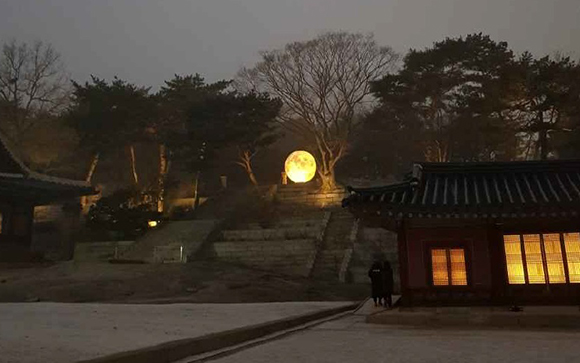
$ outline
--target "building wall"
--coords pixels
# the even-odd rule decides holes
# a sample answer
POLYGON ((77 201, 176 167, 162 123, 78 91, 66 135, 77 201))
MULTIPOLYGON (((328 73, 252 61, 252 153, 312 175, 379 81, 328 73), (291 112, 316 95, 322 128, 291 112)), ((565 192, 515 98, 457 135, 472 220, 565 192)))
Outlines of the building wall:
POLYGON ((472 287, 476 289, 490 289, 492 284, 490 264, 490 259, 489 246, 487 238, 487 229, 483 226, 448 226, 446 227, 419 227, 411 228, 406 231, 408 266, 408 288, 413 289, 421 289, 430 288, 431 283, 429 274, 430 270, 428 255, 428 250, 432 245, 440 243, 459 243, 464 245, 466 249, 466 256, 468 273, 472 287))
POLYGON ((32 233, 32 243, 31 250, 42 254, 46 259, 61 260, 67 260, 73 257, 75 245, 75 239, 79 225, 80 211, 79 206, 75 203, 70 204, 58 204, 39 206, 34 207, 34 213, 32 233))
POLYGON ((0 232, 0 261, 5 262, 13 262, 34 260, 37 256, 30 255, 31 235, 32 207, 30 204, 22 203, 18 204, 7 202, 0 203, 0 212, 2 215, 2 229, 0 232))

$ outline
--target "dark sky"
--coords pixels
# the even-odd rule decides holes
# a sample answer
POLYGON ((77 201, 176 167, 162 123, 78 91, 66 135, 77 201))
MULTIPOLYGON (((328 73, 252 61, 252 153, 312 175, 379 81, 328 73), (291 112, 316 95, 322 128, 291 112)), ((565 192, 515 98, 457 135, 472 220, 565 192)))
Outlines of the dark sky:
POLYGON ((423 48, 447 36, 456 36, 476 32, 486 33, 498 40, 507 40, 515 51, 529 50, 538 56, 558 51, 578 57, 580 53, 580 0, 173 0, 0 0, 0 42, 15 39, 22 41, 38 39, 52 43, 62 55, 73 78, 84 81, 91 74, 106 78, 115 76, 155 88, 175 74, 199 73, 212 81, 233 76, 241 65, 250 65, 257 60, 258 51, 281 46, 290 41, 307 39, 327 30, 374 32, 378 41, 400 52, 413 48, 423 48))

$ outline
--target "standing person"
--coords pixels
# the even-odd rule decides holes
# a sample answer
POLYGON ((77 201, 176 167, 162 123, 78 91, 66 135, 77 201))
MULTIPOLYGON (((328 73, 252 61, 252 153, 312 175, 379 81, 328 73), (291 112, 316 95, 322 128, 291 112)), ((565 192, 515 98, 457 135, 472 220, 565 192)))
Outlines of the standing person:
POLYGON ((372 297, 376 308, 381 303, 380 298, 384 295, 383 289, 383 285, 382 270, 380 262, 374 262, 372 266, 369 270, 368 275, 371 280, 372 290, 372 297))
POLYGON ((385 260, 382 267, 382 275, 384 306, 387 307, 392 307, 392 303, 393 281, 393 271, 389 262, 385 260))

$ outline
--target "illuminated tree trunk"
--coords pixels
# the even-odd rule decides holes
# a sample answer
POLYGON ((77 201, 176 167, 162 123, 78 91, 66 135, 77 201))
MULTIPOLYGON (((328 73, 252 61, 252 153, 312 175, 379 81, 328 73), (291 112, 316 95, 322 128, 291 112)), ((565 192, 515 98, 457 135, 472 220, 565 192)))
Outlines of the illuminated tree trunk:
POLYGON ((319 157, 317 168, 318 174, 321 180, 320 192, 326 192, 339 189, 338 185, 335 178, 335 165, 341 158, 344 153, 344 145, 340 147, 336 151, 329 147, 327 143, 317 137, 317 142, 319 157))
POLYGON ((96 153, 93 157, 86 177, 85 180, 88 183, 90 183, 94 174, 98 163, 100 158, 100 153, 96 153))
POLYGON ((250 165, 250 169, 247 170, 248 176, 251 182, 254 186, 258 186, 258 182, 253 172, 250 165))
POLYGON ((324 168, 320 168, 318 172, 319 176, 321 179, 321 186, 320 191, 322 192, 326 192, 338 189, 338 186, 336 182, 334 170, 330 169, 324 170, 324 168))
MULTIPOLYGON (((85 180, 87 183, 91 183, 93 175, 94 175, 100 157, 100 153, 99 153, 94 154, 94 155, 87 173, 85 180)), ((89 201, 87 196, 82 196, 80 201, 83 214, 87 212, 87 208, 88 204, 89 201)))
POLYGON ((165 182, 168 171, 168 165, 167 150, 165 144, 159 144, 159 165, 158 188, 157 211, 161 213, 164 211, 164 204, 165 182))
POLYGON ((199 197, 198 188, 200 176, 200 171, 197 171, 194 183, 194 187, 193 208, 195 210, 198 208, 199 204, 199 197))
POLYGON ((136 165, 136 161, 135 150, 134 145, 130 145, 129 149, 130 153, 130 157, 132 173, 135 185, 138 186, 139 184, 138 175, 136 165))
POLYGON ((240 161, 236 163, 241 166, 246 172, 252 184, 257 187, 258 186, 258 182, 253 171, 252 164, 251 166, 251 161, 255 153, 251 153, 250 151, 246 150, 239 152, 240 161))

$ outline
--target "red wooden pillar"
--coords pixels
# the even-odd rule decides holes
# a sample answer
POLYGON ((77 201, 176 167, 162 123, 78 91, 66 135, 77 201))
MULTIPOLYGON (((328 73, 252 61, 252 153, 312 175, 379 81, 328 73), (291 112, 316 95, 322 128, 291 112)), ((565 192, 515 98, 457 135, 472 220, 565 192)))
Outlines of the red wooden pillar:
POLYGON ((408 263, 406 231, 406 224, 404 219, 398 222, 397 234, 398 242, 398 251, 399 263, 400 279, 401 287, 402 301, 404 305, 412 305, 412 301, 411 297, 409 293, 408 282, 409 271, 408 267, 408 263))
POLYGON ((489 260, 491 276, 491 302, 494 304, 500 304, 504 302, 506 293, 506 262, 503 244, 503 235, 500 227, 492 221, 487 226, 487 240, 489 251, 489 260))

